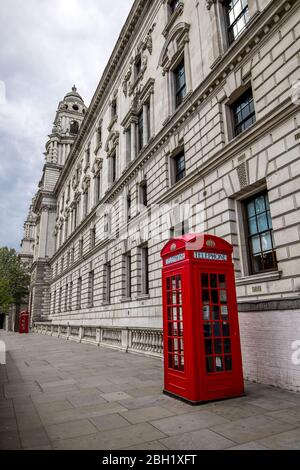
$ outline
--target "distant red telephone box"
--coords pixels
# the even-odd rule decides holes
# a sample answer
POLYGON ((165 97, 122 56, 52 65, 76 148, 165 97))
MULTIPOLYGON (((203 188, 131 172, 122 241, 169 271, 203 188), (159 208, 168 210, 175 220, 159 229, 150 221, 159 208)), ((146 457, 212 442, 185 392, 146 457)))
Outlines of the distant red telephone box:
POLYGON ((19 320, 19 333, 21 334, 25 333, 29 333, 29 312, 25 311, 23 311, 20 313, 19 320))
POLYGON ((240 396, 244 394, 243 376, 234 272, 232 257, 233 247, 223 239, 208 234, 200 235, 191 234, 172 239, 166 244, 161 253, 163 261, 163 303, 165 392, 195 403, 240 396))

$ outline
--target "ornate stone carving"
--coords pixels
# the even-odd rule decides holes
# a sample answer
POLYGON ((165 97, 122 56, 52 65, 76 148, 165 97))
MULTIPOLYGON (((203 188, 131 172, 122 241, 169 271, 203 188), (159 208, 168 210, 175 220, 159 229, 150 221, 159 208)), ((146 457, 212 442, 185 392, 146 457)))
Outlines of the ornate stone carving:
POLYGON ((163 69, 163 74, 170 70, 174 62, 178 57, 184 49, 185 43, 189 41, 189 36, 190 24, 184 22, 177 24, 169 34, 161 53, 159 60, 159 64, 163 69))
POLYGON ((206 7, 209 11, 211 7, 215 2, 216 4, 216 0, 206 0, 206 7))
POLYGON ((83 179, 81 187, 84 193, 89 187, 90 185, 91 178, 90 176, 87 176, 83 179))
POLYGON ((102 158, 96 158, 92 167, 92 173, 95 175, 97 175, 102 168, 103 160, 102 158))
POLYGON ((153 49, 153 45, 152 34, 155 28, 156 24, 155 22, 152 27, 151 27, 143 41, 141 42, 137 48, 137 52, 136 56, 131 58, 129 68, 126 73, 123 80, 122 84, 123 92, 126 97, 129 95, 130 96, 134 93, 136 88, 143 78, 148 64, 148 54, 152 55, 153 49), (140 53, 141 57, 141 69, 137 77, 134 77, 133 70, 134 65, 136 58, 140 53))

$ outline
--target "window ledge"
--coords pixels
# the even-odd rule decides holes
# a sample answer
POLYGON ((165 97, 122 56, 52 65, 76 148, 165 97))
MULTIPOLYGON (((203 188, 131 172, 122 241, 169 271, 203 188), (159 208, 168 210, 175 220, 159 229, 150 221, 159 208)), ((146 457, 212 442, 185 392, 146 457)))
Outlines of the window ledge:
POLYGON ((136 296, 136 300, 148 300, 150 298, 150 294, 140 294, 136 296))
POLYGON ((277 280, 281 278, 281 271, 276 270, 278 271, 272 271, 260 274, 253 275, 249 276, 239 277, 241 278, 236 278, 236 286, 239 286, 253 284, 257 284, 261 282, 265 282, 277 280))
POLYGON ((121 303, 131 302, 132 301, 132 297, 122 297, 121 299, 121 303))

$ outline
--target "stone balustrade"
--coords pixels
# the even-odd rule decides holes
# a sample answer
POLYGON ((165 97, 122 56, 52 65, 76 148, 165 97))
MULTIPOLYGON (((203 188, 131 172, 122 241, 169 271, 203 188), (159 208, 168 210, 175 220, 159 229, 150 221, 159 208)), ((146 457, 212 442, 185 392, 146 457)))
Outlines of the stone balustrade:
POLYGON ((70 340, 85 343, 90 343, 99 346, 109 347, 122 350, 128 352, 132 352, 144 354, 150 356, 162 357, 163 349, 163 333, 161 329, 155 328, 140 328, 124 327, 102 326, 84 325, 56 324, 44 322, 35 322, 32 330, 36 333, 64 338, 70 340))

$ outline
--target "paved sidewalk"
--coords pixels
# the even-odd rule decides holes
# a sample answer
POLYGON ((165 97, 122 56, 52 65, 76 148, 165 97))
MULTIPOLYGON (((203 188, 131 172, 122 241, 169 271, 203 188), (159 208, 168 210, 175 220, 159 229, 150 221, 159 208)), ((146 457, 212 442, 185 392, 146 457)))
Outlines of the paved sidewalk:
POLYGON ((300 395, 266 386, 246 383, 246 397, 193 407, 162 394, 162 361, 117 351, 35 334, 22 335, 0 332, 0 339, 5 341, 8 351, 6 366, 0 366, 0 449, 136 449, 151 450, 244 449, 300 449, 300 395))

